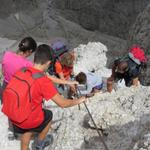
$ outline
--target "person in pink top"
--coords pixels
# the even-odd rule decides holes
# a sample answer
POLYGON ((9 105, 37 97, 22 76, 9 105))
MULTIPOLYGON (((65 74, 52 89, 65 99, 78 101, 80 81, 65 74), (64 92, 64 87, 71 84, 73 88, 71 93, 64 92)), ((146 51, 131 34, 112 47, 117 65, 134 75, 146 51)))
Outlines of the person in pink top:
MULTIPOLYGON (((24 37, 26 38, 22 39, 18 46, 18 50, 16 52, 8 51, 5 52, 2 59, 2 70, 3 76, 4 78, 1 92, 4 92, 3 91, 12 77, 15 73, 15 72, 19 70, 23 67, 32 67, 33 65, 33 63, 31 61, 27 60, 27 57, 31 55, 36 49, 37 48, 37 44, 35 40, 31 37, 24 37)), ((12 124, 8 119, 9 124, 8 133, 8 139, 13 140, 15 138, 14 135, 12 125, 12 124)), ((2 102, 2 93, 1 94, 1 104, 2 102)))
POLYGON ((33 66, 33 63, 31 61, 27 60, 28 55, 29 56, 36 50, 37 46, 37 45, 34 39, 30 37, 25 37, 19 44, 18 46, 19 48, 16 52, 8 51, 5 52, 3 56, 2 63, 2 68, 4 79, 4 83, 6 83, 7 84, 10 80, 13 74, 17 71, 23 67, 29 67, 33 66))

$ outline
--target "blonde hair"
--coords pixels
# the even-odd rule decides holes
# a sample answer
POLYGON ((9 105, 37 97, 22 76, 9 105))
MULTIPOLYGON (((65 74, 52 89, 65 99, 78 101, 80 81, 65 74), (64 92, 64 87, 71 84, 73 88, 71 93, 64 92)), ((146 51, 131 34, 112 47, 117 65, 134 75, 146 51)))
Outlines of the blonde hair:
POLYGON ((60 59, 60 63, 63 65, 68 67, 73 66, 74 59, 73 55, 69 52, 68 52, 64 54, 63 55, 60 59))

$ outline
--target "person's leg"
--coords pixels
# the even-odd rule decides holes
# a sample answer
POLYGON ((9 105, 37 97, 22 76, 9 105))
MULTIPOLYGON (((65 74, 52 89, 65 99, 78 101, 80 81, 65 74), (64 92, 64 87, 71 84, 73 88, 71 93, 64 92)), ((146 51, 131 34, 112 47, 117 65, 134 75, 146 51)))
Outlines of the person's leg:
POLYGON ((22 135, 21 140, 21 150, 28 150, 29 145, 32 135, 32 133, 30 132, 26 132, 22 135))
POLYGON ((45 138, 51 126, 51 122, 49 122, 45 128, 40 132, 38 136, 38 140, 43 141, 45 138))
POLYGON ((12 123, 8 118, 8 139, 10 140, 14 140, 15 138, 13 127, 12 123))
POLYGON ((39 133, 37 139, 36 137, 33 144, 33 148, 34 146, 36 150, 41 150, 45 148, 46 146, 50 145, 53 141, 53 137, 52 135, 48 135, 48 132, 51 126, 51 123, 53 115, 51 111, 49 110, 44 110, 44 120, 42 124, 36 128, 32 129, 32 131, 37 132, 39 133))
POLYGON ((132 85, 132 79, 128 74, 124 76, 125 84, 128 88, 129 87, 132 85))

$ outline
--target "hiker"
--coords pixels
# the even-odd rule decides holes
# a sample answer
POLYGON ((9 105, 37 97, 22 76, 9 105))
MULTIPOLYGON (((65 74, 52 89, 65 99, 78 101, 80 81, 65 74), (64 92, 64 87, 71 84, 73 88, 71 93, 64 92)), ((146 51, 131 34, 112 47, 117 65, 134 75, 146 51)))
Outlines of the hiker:
POLYGON ((73 63, 75 59, 74 51, 70 51, 68 48, 68 47, 65 42, 61 40, 56 40, 58 41, 54 41, 51 45, 52 49, 53 59, 52 63, 48 69, 48 73, 51 75, 54 75, 62 79, 68 79, 66 80, 70 79, 70 77, 73 71, 73 63))
MULTIPOLYGON (((4 79, 2 85, 2 92, 5 88, 16 71, 22 68, 23 67, 27 67, 32 66, 32 62, 28 60, 27 59, 28 55, 29 56, 36 50, 37 46, 36 42, 35 41, 32 37, 24 37, 26 38, 22 39, 18 46, 18 50, 16 52, 10 51, 5 51, 2 60, 2 71, 4 79)), ((10 121, 8 120, 9 125, 8 132, 8 138, 9 140, 13 140, 15 138, 14 135, 12 125, 10 121)), ((1 99, 1 104, 2 102, 2 98, 1 99)), ((2 97, 2 93, 1 93, 1 97, 2 97)))
MULTIPOLYGON (((71 79, 72 83, 76 82, 72 80, 73 74, 73 63, 75 59, 74 51, 69 50, 69 49, 66 43, 62 40, 58 40, 54 41, 50 44, 52 48, 51 50, 52 52, 53 58, 52 62, 49 67, 48 70, 48 72, 51 76, 56 77, 57 77, 63 80, 70 81, 71 79)), ((70 86, 64 85, 56 85, 59 92, 61 94, 65 97, 67 98, 68 96, 68 92, 71 88, 74 92, 75 90, 75 84, 78 84, 76 83, 74 84, 67 84, 70 86)))
MULTIPOLYGON (((74 57, 72 53, 70 52, 66 52, 68 53, 65 53, 61 56, 59 60, 56 61, 55 66, 56 76, 61 79, 64 80, 72 80, 73 74, 73 69, 74 57)), ((75 85, 71 85, 68 87, 69 86, 58 85, 58 88, 57 88, 60 93, 66 97, 68 97, 68 92, 71 88, 72 91, 75 91, 75 85)))
POLYGON ((18 46, 18 50, 16 52, 10 51, 9 50, 4 52, 4 54, 2 60, 2 70, 4 78, 3 85, 4 89, 5 87, 8 83, 15 72, 21 68, 24 67, 32 66, 32 62, 26 59, 28 57, 36 50, 37 46, 36 42, 35 41, 32 37, 24 37, 26 38, 22 39, 18 46))
POLYGON ((130 50, 127 56, 122 58, 116 59, 113 64, 112 67, 112 73, 110 78, 107 79, 110 81, 117 81, 123 79, 124 79, 125 83, 126 86, 129 87, 132 85, 138 86, 140 82, 139 81, 139 77, 142 65, 146 63, 147 59, 145 55, 143 50, 138 46, 136 46, 134 45, 130 50))
POLYGON ((137 86, 139 81, 138 78, 140 73, 140 69, 138 65, 136 65, 133 61, 129 59, 128 61, 122 61, 116 60, 112 67, 112 72, 111 76, 108 80, 118 81, 122 79, 124 79, 126 87, 127 86, 135 85, 137 86), (134 68, 131 67, 134 66, 134 68))
POLYGON ((42 108, 42 104, 43 100, 50 100, 50 99, 62 108, 70 107, 81 103, 85 101, 85 97, 80 97, 82 98, 71 100, 73 99, 66 99, 59 94, 54 86, 52 82, 45 74, 45 72, 48 68, 50 64, 52 59, 52 55, 50 49, 51 48, 47 45, 43 44, 39 46, 38 47, 35 53, 34 59, 34 63, 33 67, 31 67, 25 68, 25 71, 22 69, 16 73, 9 83, 4 92, 3 97, 3 104, 2 111, 10 117, 13 124, 14 130, 17 133, 22 133, 21 142, 21 150, 28 150, 28 148, 33 132, 37 132, 39 136, 35 140, 35 146, 36 150, 44 150, 44 149, 47 144, 47 142, 51 140, 49 136, 47 134, 51 126, 51 123, 53 116, 52 112, 49 110, 45 110, 42 108), (20 97, 23 95, 18 92, 22 90, 22 88, 17 86, 17 85, 21 85, 25 87, 27 88, 28 87, 25 92, 25 88, 23 92, 25 97, 20 97), (17 106, 19 100, 19 107, 23 109, 22 110, 21 109, 22 114, 18 113, 19 114, 15 114, 15 112, 19 112, 20 110, 15 108, 15 103, 17 106), (30 79, 36 74, 38 78, 37 78, 33 81, 30 79), (26 86, 27 83, 32 86, 26 86), (9 107, 14 108, 13 110, 8 108, 9 107), (18 97, 15 96, 15 93, 17 93, 18 97), (30 100, 25 98, 27 98, 27 97, 31 98, 30 100), (6 105, 10 101, 10 105, 6 105), (12 92, 10 88, 14 90, 12 92), (30 92, 27 95, 26 92, 30 92), (10 94, 11 96, 13 98, 10 98, 10 94), (42 75, 41 77, 39 76, 42 75))
POLYGON ((102 77, 98 76, 96 73, 92 72, 84 73, 85 72, 81 72, 75 76, 75 80, 79 82, 79 86, 78 84, 77 87, 80 91, 81 95, 86 95, 88 97, 92 96, 96 93, 101 91, 103 87, 103 84, 102 77))

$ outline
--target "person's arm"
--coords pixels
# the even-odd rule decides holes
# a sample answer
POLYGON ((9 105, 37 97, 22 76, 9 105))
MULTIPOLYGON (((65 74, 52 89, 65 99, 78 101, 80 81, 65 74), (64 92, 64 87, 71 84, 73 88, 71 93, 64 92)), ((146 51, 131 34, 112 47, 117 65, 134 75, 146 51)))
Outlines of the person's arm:
POLYGON ((63 74, 63 72, 59 72, 61 73, 57 73, 60 79, 65 80, 65 78, 63 74))
POLYGON ((64 79, 60 79, 56 77, 49 75, 46 76, 53 82, 57 84, 66 84, 71 85, 78 84, 78 82, 76 81, 69 81, 64 79))
POLYGON ((112 66, 112 72, 111 77, 113 81, 115 75, 116 65, 114 63, 112 66))
POLYGON ((139 79, 140 69, 138 68, 134 68, 136 69, 130 70, 129 74, 132 78, 132 85, 134 86, 138 86, 140 84, 139 79))
POLYGON ((62 108, 72 107, 73 106, 81 103, 85 101, 87 99, 85 97, 81 97, 78 99, 72 99, 74 100, 70 99, 66 99, 63 97, 58 93, 54 96, 53 96, 52 100, 59 106, 62 108))
POLYGON ((112 67, 112 73, 110 79, 113 80, 115 76, 116 70, 117 67, 120 61, 120 58, 119 58, 115 60, 114 61, 112 67))

